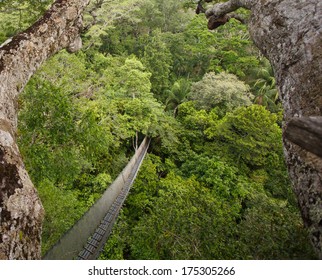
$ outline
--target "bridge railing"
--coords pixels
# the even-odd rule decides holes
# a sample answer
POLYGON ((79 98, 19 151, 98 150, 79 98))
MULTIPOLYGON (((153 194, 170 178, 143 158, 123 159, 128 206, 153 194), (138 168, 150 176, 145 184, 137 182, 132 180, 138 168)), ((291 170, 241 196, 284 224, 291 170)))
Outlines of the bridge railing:
POLYGON ((101 224, 106 225, 105 232, 102 232, 102 237, 95 247, 101 247, 99 248, 95 248, 95 252, 91 252, 89 258, 97 257, 98 253, 97 252, 104 244, 113 224, 124 201, 140 167, 148 148, 150 140, 146 136, 145 138, 129 162, 126 166, 110 186, 106 190, 101 197, 94 204, 71 229, 66 232, 63 236, 45 255, 42 259, 53 260, 57 259, 60 260, 68 260, 79 258, 84 259, 80 253, 83 252, 91 238, 96 234, 99 227, 104 228, 101 224), (110 220, 108 226, 104 221, 107 215, 114 216, 107 218, 110 220), (108 213, 113 212, 113 214, 108 213))

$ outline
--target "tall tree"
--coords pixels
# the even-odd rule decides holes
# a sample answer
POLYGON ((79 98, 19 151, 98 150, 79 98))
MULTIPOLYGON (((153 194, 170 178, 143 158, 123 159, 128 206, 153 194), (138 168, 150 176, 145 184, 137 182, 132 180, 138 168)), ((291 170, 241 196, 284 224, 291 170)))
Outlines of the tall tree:
POLYGON ((223 72, 217 75, 213 71, 205 74, 202 80, 198 82, 192 84, 191 91, 189 98, 196 101, 197 106, 203 109, 209 110, 215 107, 217 107, 218 112, 224 115, 227 111, 231 111, 237 107, 242 106, 251 105, 252 94, 250 93, 247 85, 243 82, 239 80, 237 76, 227 73, 223 72))
MULTIPOLYGON (((214 29, 228 21, 232 12, 244 7, 252 12, 249 21, 249 29, 252 39, 261 51, 269 60, 273 67, 279 92, 284 108, 284 116, 283 131, 287 130, 288 124, 294 117, 307 117, 318 116, 318 126, 322 127, 322 103, 321 90, 322 78, 321 74, 322 68, 322 34, 322 2, 318 0, 309 0, 305 1, 295 0, 230 0, 215 5, 205 11, 208 20, 208 28, 214 29)), ((301 147, 288 140, 284 133, 283 140, 287 165, 294 190, 297 196, 304 222, 310 231, 312 244, 322 259, 322 158, 315 153, 301 147)))
POLYGON ((26 170, 16 143, 17 121, 17 98, 29 79, 44 61, 53 54, 64 48, 71 52, 77 51, 81 46, 81 39, 79 34, 82 28, 82 13, 90 0, 57 0, 45 14, 42 18, 25 31, 8 40, 0 47, 0 177, 0 259, 35 259, 40 258, 41 225, 43 220, 44 213, 42 205, 26 170))

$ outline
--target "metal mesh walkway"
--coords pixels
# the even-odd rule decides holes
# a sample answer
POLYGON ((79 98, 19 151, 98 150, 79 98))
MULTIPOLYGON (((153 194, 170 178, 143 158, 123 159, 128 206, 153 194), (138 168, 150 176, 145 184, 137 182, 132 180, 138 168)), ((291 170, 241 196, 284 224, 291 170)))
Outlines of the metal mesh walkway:
POLYGON ((43 259, 53 260, 56 259, 95 259, 99 256, 100 252, 112 230, 113 226, 123 204, 136 177, 138 171, 142 163, 148 149, 150 140, 145 138, 136 152, 127 165, 115 180, 104 193, 102 196, 84 215, 45 255, 43 259))

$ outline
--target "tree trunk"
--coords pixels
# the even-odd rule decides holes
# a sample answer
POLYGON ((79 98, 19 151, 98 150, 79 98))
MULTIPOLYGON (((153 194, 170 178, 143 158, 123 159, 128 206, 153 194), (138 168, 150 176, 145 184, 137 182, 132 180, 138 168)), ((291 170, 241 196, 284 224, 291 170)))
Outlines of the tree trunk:
MULTIPOLYGON (((249 24, 250 33, 256 45, 272 64, 284 110, 284 116, 283 131, 287 127, 290 120, 295 117, 304 117, 321 116, 322 110, 322 96, 321 92, 322 74, 322 0, 232 0, 214 6, 206 12, 207 17, 219 18, 226 14, 240 7, 251 9, 251 16, 249 24)), ((309 228, 312 244, 322 259, 322 158, 315 154, 291 142, 284 133, 283 138, 286 162, 294 190, 297 196, 304 223, 309 228)))
POLYGON ((18 148, 16 144, 17 116, 17 102, 18 96, 32 75, 46 59, 63 48, 67 48, 71 53, 81 48, 81 40, 79 34, 82 27, 82 21, 81 14, 90 0, 57 0, 41 19, 29 28, 6 42, 0 48, 0 259, 39 259, 41 255, 41 229, 44 213, 43 208, 36 191, 26 171, 18 148))

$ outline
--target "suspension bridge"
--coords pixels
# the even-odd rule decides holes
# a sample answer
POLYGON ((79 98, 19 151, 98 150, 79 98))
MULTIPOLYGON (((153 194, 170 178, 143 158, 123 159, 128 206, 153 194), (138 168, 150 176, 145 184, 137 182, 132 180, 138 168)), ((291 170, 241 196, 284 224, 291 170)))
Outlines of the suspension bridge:
POLYGON ((78 220, 72 228, 68 230, 58 242, 47 252, 43 258, 45 260, 71 260, 75 259, 82 260, 90 260, 97 259, 112 230, 112 228, 123 204, 135 179, 149 147, 150 139, 146 137, 145 138, 131 159, 126 166, 114 181, 105 191, 101 197, 83 216, 80 220, 78 220))

